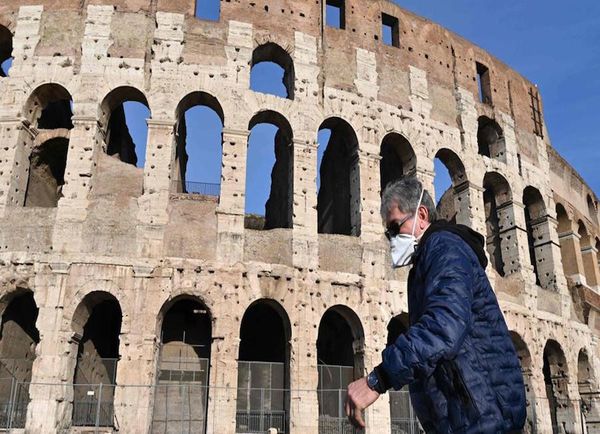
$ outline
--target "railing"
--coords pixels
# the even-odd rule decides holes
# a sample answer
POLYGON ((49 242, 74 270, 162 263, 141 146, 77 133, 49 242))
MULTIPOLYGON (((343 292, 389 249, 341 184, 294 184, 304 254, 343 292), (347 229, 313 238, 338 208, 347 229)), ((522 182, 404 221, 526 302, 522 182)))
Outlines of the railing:
POLYGON ((110 427, 114 426, 114 398, 115 386, 100 383, 95 385, 85 385, 77 384, 73 385, 74 394, 75 398, 73 402, 72 425, 86 427, 110 427))
POLYGON ((423 432, 415 415, 410 400, 410 394, 406 391, 389 391, 390 406, 391 426, 391 434, 418 434, 423 432))
POLYGON ((172 187, 171 191, 176 193, 193 194, 203 195, 207 196, 220 197, 220 190, 221 186, 220 183, 193 182, 189 181, 183 182, 179 180, 174 180, 176 181, 172 181, 172 187))

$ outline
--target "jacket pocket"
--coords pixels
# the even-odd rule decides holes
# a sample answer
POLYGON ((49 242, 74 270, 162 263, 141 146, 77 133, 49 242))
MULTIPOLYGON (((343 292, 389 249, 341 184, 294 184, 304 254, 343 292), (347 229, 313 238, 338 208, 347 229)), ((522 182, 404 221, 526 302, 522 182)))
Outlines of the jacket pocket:
POLYGON ((469 421, 473 422, 479 419, 480 413, 476 403, 470 390, 464 380, 463 374, 457 365, 455 360, 447 360, 448 375, 457 398, 461 403, 464 410, 469 421))

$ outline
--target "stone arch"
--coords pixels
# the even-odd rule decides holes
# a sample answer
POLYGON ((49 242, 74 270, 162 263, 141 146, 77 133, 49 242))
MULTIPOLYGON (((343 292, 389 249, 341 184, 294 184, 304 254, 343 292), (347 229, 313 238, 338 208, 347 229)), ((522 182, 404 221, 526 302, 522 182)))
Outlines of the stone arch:
POLYGON ((175 163, 172 168, 173 190, 182 193, 195 193, 219 196, 220 190, 221 169, 222 163, 222 131, 225 120, 223 108, 217 98, 209 93, 201 91, 193 91, 184 96, 178 104, 175 110, 175 117, 176 121, 174 138, 175 142, 175 163), (220 132, 217 144, 209 144, 205 137, 201 138, 190 136, 187 117, 194 115, 196 119, 208 120, 207 113, 193 113, 194 109, 205 108, 211 111, 220 121, 220 132), (215 172, 212 179, 206 172, 215 172), (203 150, 197 148, 211 146, 203 150), (209 177, 211 182, 206 182, 209 177), (218 184, 214 181, 218 180, 218 184))
POLYGON ((546 342, 543 352, 543 374, 548 405, 554 434, 562 432, 571 432, 573 428, 574 415, 571 399, 569 395, 568 384, 569 373, 566 358, 561 346, 557 341, 550 339, 546 342))
POLYGON ((586 197, 586 200, 588 212, 590 219, 593 222, 597 225, 598 223, 598 214, 597 205, 592 198, 592 196, 588 193, 586 197))
POLYGON ((485 116, 481 116, 478 120, 478 130, 477 134, 478 152, 480 155, 506 162, 506 145, 503 130, 496 121, 485 116))
POLYGON ((252 79, 252 74, 255 66, 263 62, 271 62, 279 66, 283 71, 282 83, 286 90, 286 98, 293 100, 294 98, 295 78, 294 63, 290 53, 289 53, 279 45, 273 42, 267 42, 256 47, 252 53, 251 66, 251 81, 252 79))
MULTIPOLYGON (((256 183, 257 172, 254 168, 257 164, 257 160, 260 155, 260 150, 252 135, 255 127, 261 124, 269 124, 276 128, 273 145, 274 160, 271 172, 269 194, 264 206, 264 218, 256 215, 247 215, 245 223, 246 228, 253 229, 262 229, 291 228, 293 223, 293 132, 289 121, 281 114, 272 110, 263 110, 255 114, 251 119, 248 126, 250 133, 247 157, 246 182, 247 189, 246 194, 246 201, 254 199, 248 190, 252 184, 251 179, 256 183)), ((245 209, 248 210, 248 202, 245 209)))
POLYGON ((183 294, 171 299, 164 303, 159 313, 157 322, 160 328, 160 342, 157 378, 154 400, 154 409, 152 417, 152 432, 166 431, 170 421, 181 419, 180 407, 171 406, 170 402, 183 402, 189 409, 186 416, 190 420, 180 420, 187 424, 192 432, 205 432, 209 397, 210 360, 212 339, 212 318, 211 311, 199 297, 183 294))
POLYGON ((549 264, 544 263, 552 260, 547 249, 549 240, 544 235, 549 232, 546 207, 541 193, 535 188, 531 186, 527 186, 523 192, 523 198, 525 222, 527 235, 530 263, 533 268, 537 284, 548 290, 550 286, 545 273, 551 273, 552 269, 548 270, 549 264))
POLYGON ((236 423, 238 430, 245 430, 249 426, 250 420, 257 411, 261 413, 261 417, 268 418, 269 426, 284 432, 288 432, 288 419, 290 404, 289 388, 290 382, 290 376, 289 369, 291 344, 291 324, 288 316, 283 306, 273 299, 262 298, 253 302, 246 310, 241 321, 238 366, 237 412, 236 423), (260 393, 256 393, 256 389, 262 389, 260 393))
POLYGON ((587 285, 591 287, 595 287, 600 284, 600 273, 596 248, 595 241, 592 234, 588 229, 586 224, 582 220, 578 220, 578 233, 580 240, 580 250, 579 254, 583 264, 583 269, 587 285))
MULTIPOLYGON (((445 148, 441 148, 436 154, 434 158, 439 159, 448 171, 450 177, 451 185, 443 194, 439 195, 439 199, 437 205, 438 216, 446 220, 453 222, 457 222, 458 214, 461 213, 461 203, 465 201, 468 203, 468 181, 465 168, 459 156, 452 150, 445 148)), ((460 219, 466 221, 468 217, 460 219)), ((440 175, 436 173, 436 176, 440 175)))
POLYGON ((572 231, 572 223, 570 218, 565 207, 562 203, 558 202, 557 201, 556 206, 557 230, 559 235, 565 233, 572 231))
POLYGON ((526 423, 523 432, 528 433, 532 433, 536 432, 536 428, 535 405, 536 399, 533 387, 533 381, 532 360, 530 351, 526 343, 520 334, 514 331, 510 331, 510 336, 518 356, 523 376, 525 386, 527 411, 526 423))
MULTIPOLYGON (((148 116, 151 116, 150 106, 146 97, 143 92, 136 88, 131 86, 120 86, 111 90, 103 99, 100 105, 98 119, 103 139, 104 146, 103 147, 108 155, 116 155, 123 162, 136 166, 140 155, 137 154, 136 147, 126 123, 125 109, 124 104, 130 102, 138 103, 144 106, 148 111, 148 116)), ((143 146, 147 144, 144 141, 143 146)))
POLYGON ((69 129, 73 128, 72 119, 73 114, 72 99, 71 93, 62 85, 57 83, 44 83, 37 87, 28 98, 23 109, 23 116, 32 126, 38 129, 53 129, 64 128, 69 129))
POLYGON ((328 142, 323 152, 318 152, 322 156, 319 168, 319 175, 320 183, 317 200, 318 232, 324 234, 335 234, 359 236, 361 228, 360 213, 361 204, 360 193, 359 145, 357 136, 353 127, 346 121, 338 117, 330 117, 321 124, 318 131, 327 130, 331 132, 328 142))
POLYGON ((319 408, 319 424, 320 432, 328 433, 333 428, 348 422, 342 411, 345 394, 348 384, 363 375, 364 367, 364 332, 360 320, 354 311, 345 305, 337 305, 326 310, 320 320, 316 345, 317 351, 318 386, 317 388, 319 408))
POLYGON ((500 233, 507 228, 510 217, 506 214, 512 204, 512 193, 508 181, 500 174, 496 172, 489 172, 485 174, 483 182, 484 194, 483 193, 486 228, 486 245, 492 267, 503 277, 506 273, 503 243, 505 239, 500 233))
POLYGON ((65 182, 64 178, 67 162, 67 157, 69 146, 69 138, 59 136, 48 140, 38 146, 33 147, 29 159, 29 169, 24 204, 27 207, 56 207, 60 198, 63 196, 62 189, 65 182))
POLYGON ((13 49, 13 33, 6 27, 0 24, 0 77, 8 77, 8 69, 6 63, 11 58, 13 49))
POLYGON ((25 288, 18 288, 17 290, 4 297, 2 301, 3 307, 0 328, 0 404, 3 409, 11 408, 11 412, 3 413, 3 417, 10 417, 10 426, 17 428, 24 428, 27 408, 30 399, 29 394, 29 384, 32 379, 32 370, 34 361, 36 357, 36 347, 40 341, 40 335, 36 325, 38 314, 38 308, 35 301, 33 292, 25 288))
POLYGON ((406 175, 412 175, 416 174, 417 164, 417 157, 411 144, 405 136, 396 132, 390 132, 384 136, 381 143, 380 152, 381 159, 380 164, 380 194, 382 194, 386 186, 390 183, 406 175))
POLYGON ((577 369, 577 377, 578 389, 581 402, 581 407, 582 423, 588 428, 588 432, 593 432, 593 428, 597 426, 600 422, 600 408, 598 384, 598 380, 589 359, 589 354, 587 348, 583 348, 578 352, 577 369))
POLYGON ((112 294, 102 291, 92 291, 85 296, 75 310, 72 319, 71 326, 74 333, 73 344, 77 346, 77 350, 72 352, 77 355, 73 377, 73 426, 89 426, 95 424, 96 415, 89 410, 100 405, 103 410, 99 422, 99 426, 114 426, 114 397, 117 375, 117 369, 119 357, 119 340, 123 315, 119 301, 112 294), (90 394, 90 388, 94 393, 90 394))

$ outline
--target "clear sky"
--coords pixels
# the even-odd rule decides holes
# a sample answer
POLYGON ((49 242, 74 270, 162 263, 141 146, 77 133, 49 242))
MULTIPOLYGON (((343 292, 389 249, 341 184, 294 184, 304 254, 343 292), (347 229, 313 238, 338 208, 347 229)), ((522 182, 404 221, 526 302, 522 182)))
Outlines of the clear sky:
POLYGON ((553 146, 582 176, 595 193, 600 195, 600 138, 595 132, 595 126, 600 125, 600 111, 597 106, 600 102, 600 0, 580 0, 569 2, 554 0, 507 0, 501 1, 479 0, 394 0, 402 7, 432 20, 457 33, 486 50, 538 85, 543 99, 545 119, 553 146))
MULTIPOLYGON (((600 125, 600 111, 596 108, 600 93, 600 0, 580 0, 568 3, 551 0, 506 0, 501 2, 485 0, 394 0, 400 6, 428 18, 457 33, 491 53, 539 86, 543 98, 545 119, 553 146, 583 177, 596 193, 600 195, 600 140, 595 133, 595 126, 600 125)), ((219 147, 220 121, 216 115, 206 108, 194 108, 186 116, 189 136, 188 151, 190 159, 186 181, 219 183, 220 165, 215 153, 219 147)), ((262 214, 269 192, 271 169, 274 162, 273 141, 276 130, 275 126, 260 124, 251 131, 248 158, 246 212, 262 214)), ((285 89, 280 85, 282 72, 272 65, 261 64, 256 67, 251 80, 251 89, 285 96, 285 89)), ((146 114, 131 104, 126 108, 133 136, 138 148, 139 165, 143 164, 145 133, 139 126, 133 128, 133 122, 142 125, 146 114)), ((436 195, 438 199, 451 182, 442 164, 436 161, 436 195)), ((327 130, 319 133, 319 162, 328 138, 327 130)), ((206 18, 217 19, 218 9, 201 11, 206 18)))

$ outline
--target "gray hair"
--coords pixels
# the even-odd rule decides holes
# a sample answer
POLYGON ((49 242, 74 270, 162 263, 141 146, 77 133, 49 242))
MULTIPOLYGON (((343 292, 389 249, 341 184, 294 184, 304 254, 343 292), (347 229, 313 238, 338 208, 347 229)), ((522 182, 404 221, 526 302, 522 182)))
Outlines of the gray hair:
MULTIPOLYGON (((387 185, 382 195, 381 202, 381 215, 384 220, 391 210, 396 206, 403 214, 414 213, 418 205, 419 200, 423 187, 421 182, 415 176, 407 176, 392 182, 387 185)), ((424 190, 421 205, 425 206, 429 214, 429 223, 433 222, 437 220, 437 211, 434 202, 427 190, 424 190)))

